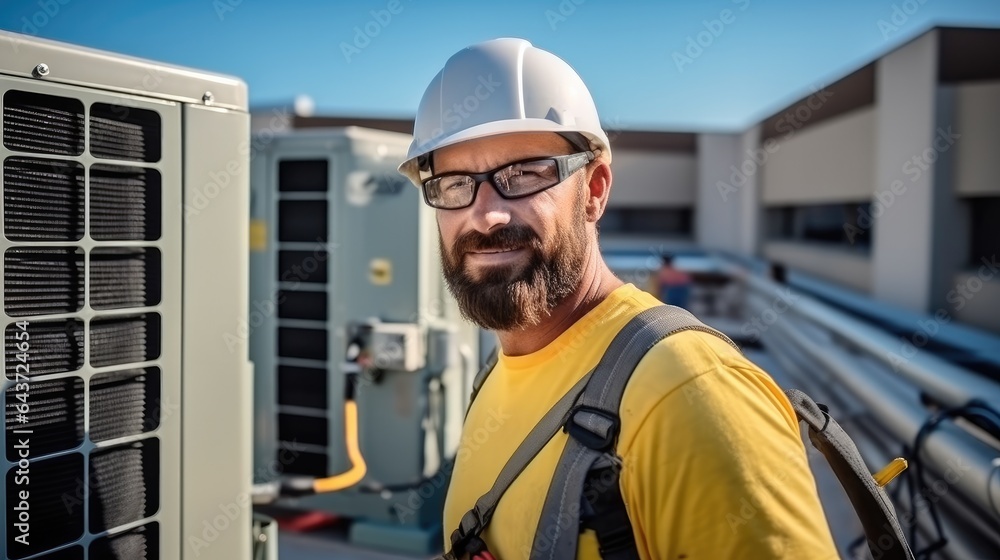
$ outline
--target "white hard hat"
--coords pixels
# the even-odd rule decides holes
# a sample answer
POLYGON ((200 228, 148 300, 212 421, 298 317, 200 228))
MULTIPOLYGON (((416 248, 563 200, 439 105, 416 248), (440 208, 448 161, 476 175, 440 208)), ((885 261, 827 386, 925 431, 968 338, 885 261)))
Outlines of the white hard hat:
POLYGON ((417 185, 430 174, 430 155, 434 150, 468 140, 512 132, 558 132, 583 149, 600 150, 610 162, 609 140, 602 127, 591 95, 580 77, 565 61, 523 39, 503 38, 479 43, 466 48, 452 56, 426 89, 416 114, 413 137, 406 159, 398 170, 417 185))

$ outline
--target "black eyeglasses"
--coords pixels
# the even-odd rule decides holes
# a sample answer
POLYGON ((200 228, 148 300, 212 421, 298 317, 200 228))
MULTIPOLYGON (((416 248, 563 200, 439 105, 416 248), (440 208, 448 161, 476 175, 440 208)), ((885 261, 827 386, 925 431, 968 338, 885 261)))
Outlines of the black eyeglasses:
POLYGON ((595 156, 591 150, 572 154, 528 159, 510 163, 496 169, 481 173, 453 172, 445 173, 431 177, 423 182, 423 193, 425 201, 429 206, 440 209, 461 209, 473 204, 481 184, 486 181, 490 182, 501 197, 505 199, 516 199, 532 195, 552 187, 564 181, 572 174, 594 160, 595 156))

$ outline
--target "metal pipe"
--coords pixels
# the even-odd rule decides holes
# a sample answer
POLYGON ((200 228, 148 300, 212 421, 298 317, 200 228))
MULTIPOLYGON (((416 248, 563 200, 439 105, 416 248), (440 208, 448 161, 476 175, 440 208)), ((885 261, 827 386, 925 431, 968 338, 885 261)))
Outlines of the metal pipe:
MULTIPOLYGON (((789 311, 823 327, 850 341, 854 345, 886 364, 894 371, 917 385, 930 395, 949 406, 963 406, 973 399, 979 399, 991 403, 1000 403, 1000 384, 956 366, 918 348, 914 348, 912 355, 908 355, 907 348, 900 344, 900 340, 866 323, 839 312, 803 294, 797 294, 794 302, 788 305, 789 311)), ((748 275, 744 279, 752 289, 767 297, 780 299, 781 292, 776 284, 760 277, 748 275)))
MULTIPOLYGON (((999 455, 997 451, 945 419, 925 440, 923 453, 930 469, 945 473, 947 482, 954 485, 977 506, 1000 522, 1000 476, 994 476, 993 460, 999 455)), ((860 369, 852 356, 814 343, 797 331, 777 322, 774 327, 783 333, 785 339, 802 349, 814 360, 836 374, 837 378, 862 402, 875 418, 893 433, 900 441, 909 442, 914 440, 920 428, 930 415, 904 399, 876 375, 858 375, 860 369)))

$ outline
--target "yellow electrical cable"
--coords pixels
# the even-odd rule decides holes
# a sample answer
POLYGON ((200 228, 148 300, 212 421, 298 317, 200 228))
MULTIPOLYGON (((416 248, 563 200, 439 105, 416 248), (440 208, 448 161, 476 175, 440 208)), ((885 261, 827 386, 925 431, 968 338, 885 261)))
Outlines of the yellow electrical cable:
POLYGON ((367 467, 359 445, 358 415, 357 404, 352 400, 346 400, 344 404, 345 440, 348 455, 351 465, 350 469, 340 474, 325 478, 315 480, 312 487, 316 493, 334 492, 355 485, 363 479, 367 471, 367 467))

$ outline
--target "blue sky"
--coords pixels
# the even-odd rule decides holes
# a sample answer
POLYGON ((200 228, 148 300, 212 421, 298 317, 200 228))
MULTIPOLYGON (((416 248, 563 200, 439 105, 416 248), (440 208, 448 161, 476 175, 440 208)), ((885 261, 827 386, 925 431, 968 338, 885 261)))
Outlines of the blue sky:
POLYGON ((352 2, 307 0, 193 0, 113 2, 109 0, 0 0, 0 28, 52 39, 239 76, 249 83, 252 104, 260 106, 289 102, 299 93, 313 97, 319 114, 411 117, 427 83, 451 54, 470 43, 501 36, 520 36, 562 57, 577 69, 592 91, 606 127, 666 130, 736 130, 760 119, 815 88, 819 88, 934 25, 966 25, 1000 27, 1000 0, 720 0, 639 2, 596 0, 491 1, 360 0, 352 2))

